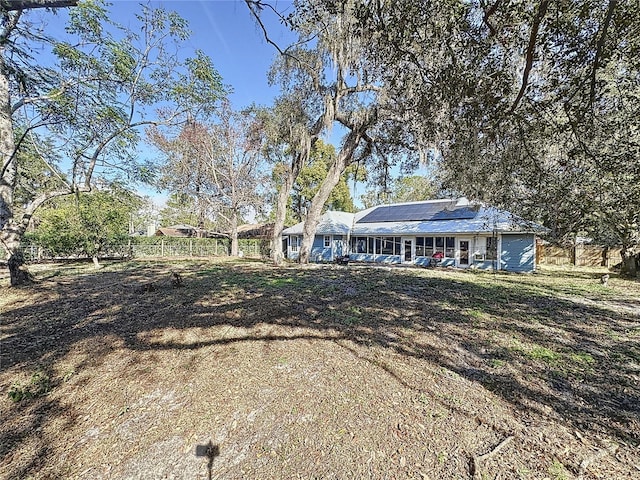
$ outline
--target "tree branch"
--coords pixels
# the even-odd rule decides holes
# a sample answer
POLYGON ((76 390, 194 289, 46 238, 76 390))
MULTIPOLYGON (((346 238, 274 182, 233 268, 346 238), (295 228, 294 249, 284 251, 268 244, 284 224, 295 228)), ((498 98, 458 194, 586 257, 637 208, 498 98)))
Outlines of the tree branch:
POLYGON ((245 2, 260 29, 262 30, 265 41, 276 49, 283 56, 292 56, 288 53, 288 49, 282 50, 278 44, 270 38, 267 30, 260 16, 260 12, 263 8, 267 7, 271 9, 286 26, 288 24, 287 20, 269 4, 266 4, 259 0, 245 0, 245 2))
POLYGON ((19 11, 11 15, 4 15, 3 22, 4 22, 0 36, 0 45, 4 45, 15 28, 16 28, 21 16, 22 12, 23 11, 19 11))
POLYGON ((491 451, 482 455, 472 457, 471 468, 471 473, 474 480, 478 480, 484 477, 480 471, 480 467, 483 462, 491 458, 496 455, 502 450, 510 443, 514 440, 514 436, 512 435, 506 438, 491 451))
POLYGON ((70 195, 77 192, 87 191, 81 187, 76 189, 69 189, 52 191, 43 193, 35 198, 28 206, 25 210, 21 218, 19 223, 17 223, 19 233, 21 234, 25 232, 27 228, 31 218, 36 210, 46 202, 55 198, 62 196, 70 195))
POLYGON ((537 36, 541 22, 546 13, 550 0, 542 0, 534 19, 530 34, 526 57, 526 61, 522 79, 521 87, 508 113, 511 114, 515 111, 524 95, 528 82, 529 75, 532 69, 535 51, 537 36))
POLYGON ((59 8, 77 6, 79 0, 0 0, 0 11, 10 12, 11 11, 18 11, 39 8, 59 8))
POLYGON ((592 107, 595 99, 596 81, 596 73, 600 65, 600 61, 609 26, 615 9, 617 5, 617 0, 610 0, 608 6, 601 35, 598 39, 596 46, 596 52, 591 75, 590 96, 590 106, 592 107))
POLYGON ((488 27, 490 32, 490 36, 495 35, 496 31, 495 27, 489 22, 490 18, 496 11, 500 4, 500 0, 496 0, 496 2, 491 6, 488 9, 484 10, 484 5, 482 6, 484 11, 483 19, 483 23, 488 27))

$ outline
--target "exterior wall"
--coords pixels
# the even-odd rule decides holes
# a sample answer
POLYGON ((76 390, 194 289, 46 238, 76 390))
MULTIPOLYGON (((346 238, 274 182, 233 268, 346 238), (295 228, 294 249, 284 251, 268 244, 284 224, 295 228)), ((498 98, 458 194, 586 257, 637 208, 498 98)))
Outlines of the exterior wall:
MULTIPOLYGON (((310 262, 327 262, 334 261, 336 257, 347 253, 345 235, 328 235, 330 247, 326 247, 324 242, 326 234, 319 234, 314 237, 311 249, 310 258, 310 262)), ((294 250, 291 246, 297 241, 299 246, 302 240, 302 235, 289 235, 286 245, 286 255, 288 259, 295 260, 299 259, 299 247, 294 250)))
MULTIPOLYGON (((517 272, 533 272, 535 268, 535 236, 531 234, 501 234, 498 243, 498 260, 474 260, 474 253, 478 251, 478 244, 483 237, 473 237, 473 243, 470 247, 470 263, 468 267, 489 270, 494 269, 517 272)), ((325 247, 325 234, 320 234, 315 236, 311 251, 310 262, 333 262, 337 256, 348 252, 349 250, 346 244, 346 235, 329 235, 329 247, 325 247)), ((391 264, 398 264, 403 263, 404 254, 396 255, 389 255, 365 253, 350 253, 349 256, 352 261, 391 264)), ((438 264, 442 267, 457 267, 458 257, 457 249, 455 258, 446 257, 438 264)), ((412 262, 404 262, 420 266, 429 266, 430 257, 422 256, 414 256, 412 262)), ((299 256, 299 247, 297 251, 292 250, 293 235, 288 241, 287 258, 297 260, 299 256)), ((470 237, 466 235, 455 239, 470 237)))
POLYGON ((347 239, 346 235, 333 235, 332 238, 333 257, 345 255, 349 252, 347 244, 347 239))
POLYGON ((501 245, 499 258, 500 262, 500 270, 520 272, 533 272, 535 269, 535 236, 532 234, 502 234, 501 245))
POLYGON ((347 249, 344 242, 345 242, 343 235, 328 235, 320 234, 315 236, 314 241, 312 246, 311 261, 316 262, 329 262, 334 261, 336 257, 347 253, 347 249), (325 237, 328 237, 329 247, 325 246, 325 237))
POLYGON ((293 252, 289 251, 287 258, 291 260, 297 261, 299 257, 299 253, 297 252, 293 252))
POLYGON ((331 259, 331 248, 325 248, 323 243, 324 235, 316 235, 312 244, 311 250, 310 261, 313 262, 318 262, 327 261, 331 259))
POLYGON ((351 253, 349 256, 352 261, 370 262, 381 263, 401 263, 401 255, 393 255, 371 254, 367 254, 351 253))
POLYGON ((488 270, 499 269, 500 265, 498 260, 485 260, 481 261, 473 261, 473 268, 484 270, 488 270))
MULTIPOLYGON (((420 266, 429 267, 430 265, 431 257, 422 256, 418 256, 414 258, 413 264, 420 266)), ((438 266, 443 267, 451 267, 455 266, 455 258, 443 258, 438 264, 438 266)))
POLYGON ((453 258, 443 258, 441 262, 438 265, 438 266, 443 267, 454 267, 455 265, 455 259, 453 258))
POLYGON ((430 257, 421 256, 417 256, 414 260, 414 264, 420 266, 428 267, 430 264, 430 257))

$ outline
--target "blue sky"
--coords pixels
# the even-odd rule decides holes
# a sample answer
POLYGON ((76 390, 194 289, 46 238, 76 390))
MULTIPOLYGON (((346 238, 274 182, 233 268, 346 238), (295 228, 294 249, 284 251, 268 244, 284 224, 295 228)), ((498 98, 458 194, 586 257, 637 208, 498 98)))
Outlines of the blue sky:
MULTIPOLYGON (((240 109, 254 103, 269 106, 278 92, 278 88, 269 86, 267 80, 267 72, 277 53, 276 49, 265 41, 262 31, 258 28, 244 1, 236 0, 173 0, 171 1, 151 1, 150 6, 162 6, 167 10, 175 11, 183 18, 188 21, 192 36, 186 43, 187 48, 203 50, 212 60, 214 65, 222 76, 225 84, 232 86, 233 92, 230 97, 234 108, 240 109)), ((118 23, 125 25, 132 21, 134 13, 140 9, 140 2, 128 0, 112 0, 113 19, 118 23)), ((287 46, 294 38, 292 34, 276 20, 274 16, 265 11, 264 18, 270 37, 280 45, 287 46)), ((279 10, 291 9, 291 2, 278 1, 274 3, 279 10)))
MULTIPOLYGON (((147 3, 153 7, 163 7, 167 10, 174 11, 187 21, 192 34, 185 44, 185 54, 191 56, 195 49, 203 50, 212 60, 215 67, 221 75, 224 83, 232 88, 230 98, 233 108, 241 109, 255 103, 261 105, 271 105, 279 90, 277 86, 269 86, 267 78, 268 71, 273 61, 279 53, 273 45, 268 44, 243 0, 180 0, 158 1, 152 0, 147 3)), ((130 0, 111 0, 112 4, 109 8, 113 21, 126 27, 137 25, 134 15, 141 10, 141 2, 130 0)), ((294 35, 282 25, 273 13, 265 9, 263 19, 271 40, 275 41, 283 49, 295 40, 294 35)), ((47 14, 49 27, 55 30, 64 28, 66 14, 62 12, 56 15, 47 14)), ((272 0, 271 4, 281 12, 290 12, 292 8, 292 1, 272 0)), ((166 197, 152 189, 140 186, 139 191, 144 194, 152 196, 157 203, 162 203, 166 197)), ((356 185, 350 185, 356 206, 361 204, 359 198, 366 190, 364 185, 356 185)), ((329 142, 338 146, 340 132, 335 128, 329 142)), ((141 145, 141 155, 148 157, 155 156, 152 150, 141 145)))
MULTIPOLYGON (((122 26, 139 28, 134 14, 141 12, 141 4, 176 12, 188 22, 191 37, 184 43, 185 56, 192 56, 196 49, 201 50, 212 59, 213 64, 222 77, 223 83, 231 88, 230 100, 234 109, 238 110, 253 104, 269 106, 279 93, 279 87, 268 85, 267 74, 273 61, 279 53, 273 45, 268 44, 244 1, 238 0, 181 0, 157 1, 111 0, 108 8, 112 21, 122 26)), ((283 49, 295 40, 294 35, 279 22, 276 16, 265 10, 262 18, 271 39, 283 49)), ((56 14, 40 12, 47 24, 48 32, 53 33, 64 30, 67 18, 66 10, 58 10, 56 14)), ((157 205, 162 205, 166 199, 166 193, 145 185, 137 185, 138 193, 150 196, 157 205)), ((157 155, 154 149, 141 143, 138 150, 141 157, 152 159, 157 155)), ((272 2, 281 13, 292 9, 292 2, 276 0, 272 2)))
MULTIPOLYGON (((190 49, 202 49, 212 60, 214 65, 223 78, 224 83, 232 87, 233 92, 230 96, 233 107, 237 110, 255 103, 261 105, 271 105, 280 90, 277 86, 269 86, 267 78, 268 71, 273 61, 279 53, 273 45, 268 44, 261 29, 257 25, 243 0, 173 0, 171 1, 151 1, 152 6, 162 6, 166 9, 175 11, 188 22, 192 35, 185 45, 190 49)), ((295 36, 278 21, 277 17, 265 9, 262 17, 271 40, 277 43, 283 49, 295 41, 295 36)), ((127 0, 115 0, 111 8, 116 22, 126 26, 139 7, 139 2, 127 0)), ((365 185, 349 183, 356 206, 362 206, 359 197, 366 191, 365 185)), ((288 13, 292 8, 292 2, 279 0, 270 2, 281 12, 288 13)), ((338 147, 341 134, 339 128, 334 128, 328 141, 338 147)), ((145 190, 146 194, 153 196, 158 201, 164 201, 165 197, 151 190, 145 190)))

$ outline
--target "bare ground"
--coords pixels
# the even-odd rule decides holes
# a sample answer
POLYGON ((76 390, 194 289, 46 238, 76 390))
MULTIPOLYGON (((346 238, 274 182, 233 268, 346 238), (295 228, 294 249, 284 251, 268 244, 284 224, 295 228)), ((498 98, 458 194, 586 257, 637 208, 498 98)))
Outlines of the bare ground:
POLYGON ((534 275, 502 275, 444 270, 324 266, 275 268, 256 261, 194 261, 173 264, 160 262, 111 264, 97 273, 78 265, 36 267, 37 284, 27 289, 0 288, 0 478, 116 478, 185 479, 234 478, 609 479, 640 478, 640 283, 612 277, 607 288, 598 283, 598 270, 547 271, 534 275), (185 286, 173 289, 168 271, 180 271, 185 286))

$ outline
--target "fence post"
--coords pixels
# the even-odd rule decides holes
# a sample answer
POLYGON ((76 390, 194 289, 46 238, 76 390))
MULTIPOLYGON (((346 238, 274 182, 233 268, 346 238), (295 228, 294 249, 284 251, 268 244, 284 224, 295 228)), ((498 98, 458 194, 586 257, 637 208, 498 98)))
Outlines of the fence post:
POLYGON ((164 257, 164 239, 162 239, 161 242, 161 257, 164 257))
POLYGON ((193 255, 193 241, 191 238, 189 241, 189 254, 191 258, 193 255))

